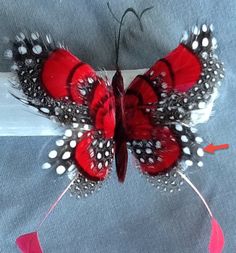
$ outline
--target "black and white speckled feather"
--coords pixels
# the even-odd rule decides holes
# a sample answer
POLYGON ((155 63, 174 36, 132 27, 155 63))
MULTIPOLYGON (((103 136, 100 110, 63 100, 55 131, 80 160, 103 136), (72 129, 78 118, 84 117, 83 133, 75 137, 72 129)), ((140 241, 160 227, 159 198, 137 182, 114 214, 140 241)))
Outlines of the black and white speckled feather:
MULTIPOLYGON (((72 128, 67 128, 62 138, 56 141, 56 148, 50 151, 48 155, 48 161, 43 164, 42 167, 44 169, 54 169, 58 175, 68 174, 67 175, 70 180, 74 180, 74 182, 70 188, 72 194, 79 198, 86 197, 92 193, 96 190, 99 189, 102 184, 102 181, 97 181, 91 180, 87 178, 80 172, 80 170, 75 163, 74 158, 75 150, 77 143, 79 143, 84 136, 82 135, 92 128, 88 125, 79 125, 78 123, 74 123, 72 128)), ((111 168, 111 164, 113 159, 114 151, 114 144, 113 140, 105 140, 100 132, 89 132, 90 135, 95 133, 96 134, 92 137, 94 140, 91 145, 88 149, 91 159, 91 168, 96 166, 99 168, 101 163, 101 170, 104 166, 111 168)))
POLYGON ((217 47, 217 43, 215 38, 212 33, 212 25, 208 26, 204 24, 200 28, 195 26, 190 34, 186 32, 183 37, 181 43, 198 55, 202 65, 202 70, 200 79, 197 82, 189 91, 182 93, 166 90, 165 83, 162 82, 161 76, 156 78, 155 80, 150 81, 157 90, 160 95, 160 102, 152 106, 157 109, 151 109, 152 116, 156 124, 170 122, 181 122, 190 125, 194 125, 205 122, 210 118, 213 104, 218 95, 218 89, 224 76, 224 70, 223 63, 219 61, 217 56, 214 51, 217 47))
POLYGON ((12 58, 13 62, 13 66, 12 68, 17 77, 17 85, 13 85, 22 93, 17 95, 14 90, 12 94, 22 102, 37 109, 39 113, 64 125, 71 125, 76 122, 82 124, 91 124, 91 119, 88 114, 88 110, 87 106, 77 104, 71 101, 66 96, 65 99, 56 100, 49 96, 44 89, 41 82, 40 77, 43 64, 51 52, 57 48, 65 48, 65 46, 60 43, 54 42, 50 35, 43 36, 36 32, 29 35, 21 33, 15 37, 17 38, 11 44, 12 49, 8 49, 5 54, 7 56, 12 58))
MULTIPOLYGON (((172 192, 179 191, 182 184, 182 180, 180 176, 176 171, 180 169, 183 174, 190 168, 199 168, 203 167, 202 157, 204 156, 204 151, 201 145, 204 139, 196 135, 197 129, 178 123, 172 123, 167 126, 173 131, 175 137, 182 149, 181 152, 181 156, 176 164, 171 167, 168 172, 164 173, 159 173, 156 177, 144 172, 144 174, 148 181, 160 191, 168 192, 172 192)), ((161 142, 157 140, 156 141, 152 140, 148 141, 148 140, 142 141, 138 141, 128 142, 128 147, 132 154, 134 152, 136 166, 141 172, 143 175, 143 171, 140 169, 141 164, 152 164, 157 162, 161 162, 161 151, 162 149, 161 142), (156 149, 160 149, 160 158, 153 154, 156 149)))
POLYGON ((201 144, 203 141, 202 137, 196 136, 197 129, 183 125, 184 124, 175 124, 171 126, 171 128, 175 135, 182 149, 182 154, 180 160, 179 159, 178 164, 182 169, 180 170, 184 171, 189 167, 196 166, 200 168, 203 167, 203 163, 201 160, 204 155, 204 151, 202 147, 201 148, 201 144))
POLYGON ((70 192, 72 196, 74 196, 79 199, 81 198, 90 196, 90 195, 99 190, 102 186, 104 182, 102 181, 93 181, 88 179, 81 174, 82 173, 77 172, 76 174, 76 178, 70 188, 70 192))
MULTIPOLYGON (((49 152, 48 156, 49 160, 45 163, 42 166, 43 169, 48 169, 52 167, 55 168, 57 174, 60 175, 64 174, 67 171, 71 172, 74 171, 75 167, 74 162, 74 157, 73 159, 75 148, 76 146, 82 136, 84 132, 88 131, 91 127, 88 125, 79 125, 78 123, 74 123, 72 128, 70 128, 66 129, 64 134, 62 138, 57 140, 55 144, 56 144, 57 147, 49 152)), ((71 179, 73 173, 69 173, 68 175, 71 179)))
MULTIPOLYGON (((183 181, 182 179, 177 172, 178 170, 182 170, 182 167, 180 166, 174 166, 169 172, 163 173, 157 176, 152 176, 148 174, 144 174, 144 175, 149 183, 160 191, 163 192, 171 192, 169 193, 179 192, 181 189, 182 184, 183 186, 183 181)), ((138 164, 137 167, 139 168, 138 164)))

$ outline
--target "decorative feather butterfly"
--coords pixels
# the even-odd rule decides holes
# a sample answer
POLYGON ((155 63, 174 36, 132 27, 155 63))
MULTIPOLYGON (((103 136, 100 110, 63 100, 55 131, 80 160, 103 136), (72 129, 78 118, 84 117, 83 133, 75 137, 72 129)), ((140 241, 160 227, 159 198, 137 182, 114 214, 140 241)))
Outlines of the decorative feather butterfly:
MULTIPOLYGON (((61 175, 67 172, 72 181, 68 188, 78 197, 88 196, 101 186, 102 182, 108 177, 114 158, 119 181, 124 182, 127 167, 128 149, 132 153, 136 165, 152 184, 163 191, 172 191, 177 190, 183 179, 202 197, 184 174, 188 167, 203 166, 201 159, 204 153, 201 146, 202 138, 195 135, 197 130, 191 127, 206 119, 217 94, 217 89, 224 74, 223 66, 214 52, 217 46, 216 41, 212 34, 213 27, 204 24, 200 27, 195 26, 190 34, 185 33, 179 46, 163 58, 159 60, 145 73, 136 77, 125 90, 122 75, 118 67, 111 83, 106 79, 98 75, 92 67, 75 56, 61 44, 56 44, 49 35, 43 36, 38 33, 26 34, 20 33, 12 45, 12 50, 8 50, 6 54, 12 56, 14 63, 13 67, 18 79, 17 88, 23 92, 23 96, 13 95, 22 102, 37 109, 41 114, 58 123, 65 129, 65 134, 60 140, 56 141, 56 148, 49 152, 49 161, 43 164, 43 168, 47 169, 54 166, 57 173, 61 175)), ((222 232, 205 201, 203 201, 207 208, 212 219, 212 235, 209 247, 210 252, 221 252, 223 245, 222 240, 216 251, 218 237, 223 237, 222 232)), ((32 241, 37 240, 36 232, 19 237, 16 242, 23 253, 32 241)), ((32 246, 36 252, 41 252, 40 245, 35 242, 32 246)))

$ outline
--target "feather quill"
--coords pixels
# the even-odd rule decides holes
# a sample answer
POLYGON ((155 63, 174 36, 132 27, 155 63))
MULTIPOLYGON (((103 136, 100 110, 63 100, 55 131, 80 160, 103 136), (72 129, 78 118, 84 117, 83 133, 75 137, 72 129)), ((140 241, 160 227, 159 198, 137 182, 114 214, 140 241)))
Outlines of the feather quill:
POLYGON ((75 180, 72 180, 70 183, 60 195, 57 199, 51 206, 47 212, 43 219, 38 226, 36 231, 29 233, 21 235, 16 239, 16 244, 21 252, 24 253, 43 253, 40 243, 38 235, 38 230, 42 225, 59 202, 72 185, 73 184, 75 180))
POLYGON ((185 181, 196 193, 200 198, 205 206, 208 212, 211 219, 211 234, 209 243, 208 247, 209 253, 222 253, 224 246, 224 234, 222 229, 218 222, 213 215, 211 210, 206 201, 198 190, 186 175, 185 175, 180 171, 178 171, 178 173, 185 181))

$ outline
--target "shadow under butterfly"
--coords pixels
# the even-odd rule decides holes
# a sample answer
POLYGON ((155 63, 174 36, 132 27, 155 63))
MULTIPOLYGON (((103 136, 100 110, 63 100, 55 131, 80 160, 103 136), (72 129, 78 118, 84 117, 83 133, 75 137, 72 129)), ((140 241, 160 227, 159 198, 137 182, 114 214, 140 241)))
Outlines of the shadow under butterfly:
POLYGON ((58 123, 65 128, 65 135, 56 142, 57 148, 49 152, 49 161, 43 164, 43 168, 48 169, 54 166, 58 175, 67 173, 71 182, 50 208, 47 213, 34 232, 22 235, 16 239, 17 247, 24 253, 38 253, 42 252, 37 233, 38 230, 60 200, 68 190, 78 197, 86 197, 101 187, 104 180, 108 177, 114 156, 118 180, 124 183, 129 149, 135 159, 135 165, 145 176, 151 184, 164 191, 177 191, 183 179, 193 189, 203 202, 210 216, 212 227, 209 245, 209 253, 221 253, 224 245, 224 236, 221 228, 202 195, 185 174, 189 167, 203 167, 201 159, 204 153, 201 146, 202 138, 196 135, 196 130, 193 126, 208 120, 214 102, 217 96, 220 81, 224 76, 224 67, 214 52, 217 46, 216 40, 212 35, 213 27, 204 24, 200 27, 195 26, 190 34, 185 33, 179 46, 163 58, 159 60, 145 73, 136 77, 126 90, 124 87, 123 78, 118 62, 121 32, 127 13, 132 13, 137 17, 142 30, 141 17, 149 8, 145 9, 139 16, 133 8, 127 8, 120 21, 114 14, 108 6, 113 16, 119 24, 118 35, 116 41, 116 72, 111 83, 107 79, 97 75, 93 68, 76 57, 67 49, 63 45, 55 43, 49 35, 43 36, 36 32, 29 35, 20 33, 12 43, 12 49, 7 50, 6 56, 13 58, 14 63, 13 70, 19 80, 17 88, 21 91, 21 95, 12 94, 22 102, 37 109, 41 114, 58 123))

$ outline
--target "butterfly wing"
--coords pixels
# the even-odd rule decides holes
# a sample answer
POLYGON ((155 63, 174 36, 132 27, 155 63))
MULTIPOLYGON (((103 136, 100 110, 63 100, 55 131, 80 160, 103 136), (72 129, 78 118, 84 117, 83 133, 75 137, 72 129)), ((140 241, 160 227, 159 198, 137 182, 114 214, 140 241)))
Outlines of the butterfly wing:
POLYGON ((17 78, 17 83, 16 88, 21 91, 20 95, 14 93, 14 96, 24 103, 36 108, 40 113, 57 122, 65 128, 65 133, 63 137, 56 142, 57 148, 49 152, 49 161, 43 165, 44 170, 54 165, 56 172, 60 175, 68 170, 71 177, 75 174, 79 177, 76 186, 78 195, 86 195, 88 191, 87 183, 93 186, 107 177, 113 156, 113 140, 115 120, 114 109, 114 98, 112 90, 107 81, 98 76, 91 66, 83 62, 75 56, 61 44, 57 44, 52 40, 50 36, 44 36, 34 33, 28 35, 20 33, 12 43, 12 54, 14 65, 14 72, 17 78), (83 194, 78 186, 80 180, 83 190, 83 194))
POLYGON ((138 167, 153 180, 157 176, 159 182, 164 190, 171 180, 166 180, 170 175, 171 171, 173 182, 177 176, 174 172, 177 168, 184 170, 188 167, 196 164, 201 168, 203 164, 200 159, 203 155, 203 150, 200 145, 202 139, 195 135, 196 130, 190 127, 200 122, 206 120, 207 117, 200 117, 212 109, 212 104, 214 100, 220 80, 224 77, 224 71, 223 66, 215 54, 216 40, 213 36, 211 26, 203 25, 199 28, 195 26, 189 36, 185 35, 183 40, 179 46, 162 59, 157 61, 144 75, 137 76, 127 89, 125 97, 126 125, 130 147, 138 163, 138 167))
POLYGON ((200 145, 202 139, 195 135, 196 130, 190 126, 207 121, 211 112, 214 100, 217 96, 217 89, 224 74, 223 66, 214 52, 216 46, 216 39, 212 36, 212 26, 201 25, 201 28, 195 27, 190 35, 185 34, 183 42, 174 50, 165 57, 157 62, 143 75, 136 78, 131 84, 127 91, 125 101, 127 129, 130 149, 136 159, 137 166, 146 175, 149 182, 160 190, 172 192, 179 189, 184 180, 197 194, 206 208, 211 218, 212 224, 212 231, 210 239, 209 248, 209 252, 221 252, 224 246, 224 234, 219 224, 215 219, 207 203, 201 194, 191 181, 184 174, 185 170, 195 164, 199 167, 203 166, 201 158, 204 154, 202 147, 200 145))
POLYGON ((224 71, 223 64, 219 61, 217 56, 214 51, 217 46, 217 42, 212 33, 212 26, 208 26, 204 24, 199 28, 195 27, 188 37, 185 35, 181 44, 174 50, 162 59, 157 61, 145 74, 137 77, 128 89, 127 93, 133 93, 138 92, 139 98, 142 97, 143 103, 153 103, 154 92, 148 91, 152 88, 156 91, 158 102, 158 106, 152 110, 153 116, 157 122, 166 122, 177 121, 188 124, 193 125, 207 120, 211 113, 213 103, 217 95, 217 90, 221 80, 224 76, 224 71), (144 93, 136 91, 141 85, 145 91, 144 93), (147 86, 152 87, 145 90, 147 86))

